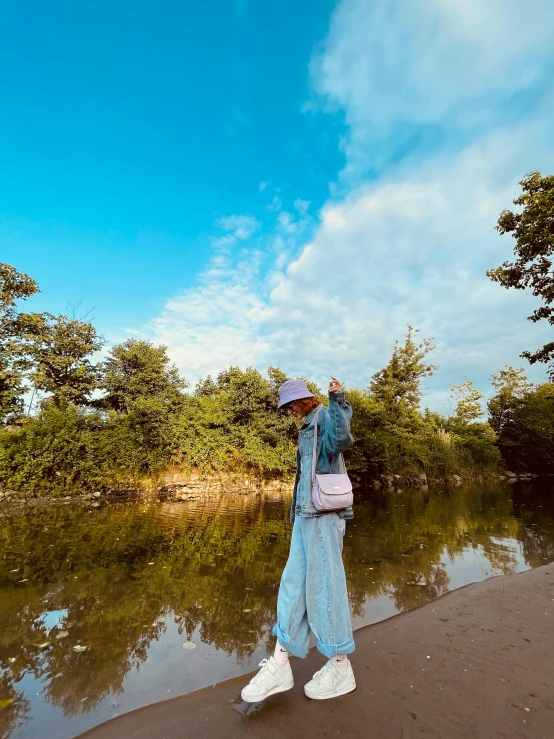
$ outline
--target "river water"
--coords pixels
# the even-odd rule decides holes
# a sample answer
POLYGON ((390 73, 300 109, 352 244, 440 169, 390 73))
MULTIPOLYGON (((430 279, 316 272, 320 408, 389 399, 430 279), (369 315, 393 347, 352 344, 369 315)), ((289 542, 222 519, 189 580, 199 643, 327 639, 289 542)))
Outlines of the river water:
MULTIPOLYGON (((74 503, 10 515, 6 508, 0 518, 0 738, 25 739, 66 739, 114 716, 143 705, 182 694, 255 669, 274 643, 271 635, 280 576, 287 557, 290 534, 288 499, 232 496, 195 503, 110 503, 97 507, 74 503)), ((522 484, 379 493, 357 503, 354 520, 347 523, 344 556, 354 627, 358 628, 418 606, 463 585, 497 575, 516 573, 554 560, 554 479, 545 484, 522 484)))

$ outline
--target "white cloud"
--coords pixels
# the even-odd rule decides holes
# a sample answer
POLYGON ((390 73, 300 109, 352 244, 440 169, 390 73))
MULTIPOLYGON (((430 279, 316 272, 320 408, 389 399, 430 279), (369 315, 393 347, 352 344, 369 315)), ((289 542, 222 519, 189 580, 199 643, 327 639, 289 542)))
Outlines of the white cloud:
POLYGON ((217 220, 217 226, 223 230, 230 232, 232 236, 239 240, 246 240, 252 236, 259 227, 260 225, 255 217, 247 215, 231 215, 217 220))
POLYGON ((233 234, 228 234, 221 237, 213 238, 210 244, 215 248, 224 250, 232 246, 236 243, 236 238, 233 234))
POLYGON ((443 404, 442 394, 437 390, 465 374, 483 386, 491 373, 507 363, 524 364, 517 356, 523 350, 546 342, 546 328, 526 321, 535 301, 527 293, 505 290, 486 279, 485 269, 499 265, 511 252, 511 240, 495 233, 494 226, 499 213, 515 197, 517 179, 525 169, 542 163, 554 167, 554 155, 547 160, 539 155, 547 146, 547 129, 541 125, 526 125, 512 132, 490 136, 453 159, 432 161, 408 178, 404 177, 360 188, 342 203, 330 205, 323 211, 320 226, 312 240, 271 286, 264 282, 255 265, 244 261, 222 276, 219 271, 200 286, 167 303, 164 313, 152 326, 158 340, 169 345, 171 354, 187 376, 195 378, 235 363, 260 367, 277 364, 290 373, 312 376, 321 382, 333 373, 356 385, 366 385, 372 373, 387 361, 395 339, 403 337, 408 323, 422 329, 422 335, 435 337, 435 360, 442 370, 426 384, 443 404))
MULTIPOLYGON (((535 302, 527 293, 504 290, 486 279, 485 270, 502 262, 513 248, 509 237, 501 237, 492 230, 499 213, 514 197, 516 179, 529 164, 536 165, 541 157, 528 151, 530 140, 536 153, 547 148, 546 132, 540 125, 490 137, 452 160, 431 162, 410 177, 359 189, 341 204, 330 206, 322 213, 322 227, 272 293, 267 319, 272 333, 271 344, 282 365, 320 376, 338 372, 358 384, 365 384, 371 373, 387 360, 394 338, 401 338, 409 322, 437 340, 436 360, 443 368, 438 382, 443 385, 466 373, 482 384, 490 372, 508 362, 521 364, 518 355, 522 349, 544 343, 548 329, 525 321, 535 302), (286 320, 294 316, 292 329, 286 320)), ((551 154, 547 163, 554 166, 554 158, 551 154)))
MULTIPOLYGON (((527 171, 554 169, 553 135, 554 100, 544 96, 516 116, 513 109, 509 126, 491 125, 512 93, 538 88, 550 68, 548 37, 554 27, 553 4, 535 0, 522 7, 515 0, 457 3, 452 0, 406 0, 370 5, 362 0, 341 0, 334 15, 326 42, 313 71, 319 92, 346 113, 346 174, 372 168, 381 146, 385 159, 406 125, 466 130, 461 139, 449 133, 448 144, 427 155, 425 147, 369 184, 359 184, 323 208, 312 239, 299 250, 294 246, 309 203, 298 199, 294 205, 301 217, 296 222, 277 196, 265 210, 276 213, 276 227, 266 238, 266 254, 220 255, 196 287, 169 301, 162 314, 148 327, 155 339, 163 342, 190 380, 235 364, 264 368, 273 363, 293 375, 311 376, 321 383, 333 373, 352 385, 366 386, 372 373, 387 362, 395 339, 402 339, 408 323, 422 329, 422 335, 436 337, 435 361, 442 369, 425 383, 431 404, 444 411, 446 386, 466 375, 485 388, 489 375, 507 363, 525 366, 519 352, 540 346, 549 338, 548 327, 526 321, 536 302, 527 292, 505 290, 487 279, 484 272, 512 255, 512 240, 493 231, 499 214, 517 194, 517 182, 527 171)), ((231 216, 218 223, 235 240, 249 238, 259 225, 251 216, 231 216)), ((534 366, 528 374, 544 378, 543 368, 534 366)))
POLYGON ((250 289, 250 284, 258 276, 259 264, 256 254, 249 254, 247 258, 234 263, 212 259, 211 267, 202 278, 201 284, 167 301, 162 313, 146 327, 146 334, 168 347, 171 358, 181 369, 188 380, 194 382, 208 374, 215 374, 231 365, 256 365, 260 356, 267 355, 269 350, 259 328, 266 304, 250 289))
POLYGON ((263 192, 267 187, 269 182, 263 181, 259 183, 259 192, 263 192))
POLYGON ((311 201, 303 200, 299 198, 294 201, 293 205, 296 210, 300 213, 300 215, 304 216, 306 215, 310 205, 311 205, 311 201))
POLYGON ((277 219, 284 233, 290 235, 296 232, 298 226, 293 217, 291 213, 285 211, 281 211, 278 215, 277 219))
POLYGON ((276 197, 275 195, 270 204, 266 205, 266 211, 271 213, 272 212, 277 212, 281 210, 283 206, 281 199, 277 196, 276 197))
POLYGON ((353 175, 360 166, 378 168, 393 155, 413 141, 448 141, 482 131, 512 114, 518 104, 517 93, 531 89, 536 83, 550 85, 544 78, 545 63, 554 60, 554 4, 549 0, 450 0, 383 0, 378 3, 368 3, 364 0, 341 0, 333 14, 328 35, 321 52, 312 61, 312 76, 315 89, 331 107, 344 109, 348 132, 343 143, 347 158, 346 176, 353 175))

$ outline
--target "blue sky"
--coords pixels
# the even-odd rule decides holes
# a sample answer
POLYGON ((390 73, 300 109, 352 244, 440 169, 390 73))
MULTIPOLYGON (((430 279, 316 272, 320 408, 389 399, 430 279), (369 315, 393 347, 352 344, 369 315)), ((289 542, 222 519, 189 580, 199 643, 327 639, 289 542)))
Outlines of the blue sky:
POLYGON ((0 44, 4 114, 1 121, 0 156, 3 174, 0 186, 3 255, 34 276, 42 286, 45 305, 62 309, 67 301, 96 306, 95 313, 102 329, 118 331, 122 319, 130 323, 146 321, 170 294, 193 283, 198 272, 206 265, 215 220, 231 213, 256 213, 261 218, 267 198, 259 192, 260 181, 273 181, 290 200, 305 191, 315 203, 322 203, 342 158, 337 146, 339 127, 332 117, 301 114, 301 108, 309 93, 308 63, 314 46, 324 37, 332 6, 324 0, 310 3, 268 2, 252 4, 210 0, 204 3, 98 2, 13 3, 4 7, 0 44))
MULTIPOLYGON (((536 304, 530 295, 505 291, 489 282, 483 272, 511 256, 511 241, 493 232, 498 214, 516 196, 518 179, 535 168, 550 174, 554 168, 554 97, 552 93, 554 6, 547 0, 463 0, 346 0, 297 3, 253 0, 208 0, 203 3, 22 2, 5 5, 0 33, 0 67, 3 113, 0 122, 0 257, 36 278, 43 290, 28 306, 57 312, 77 304, 93 310, 94 322, 110 344, 134 335, 165 343, 172 357, 190 381, 233 364, 263 368, 271 364, 321 381, 335 373, 351 385, 363 385, 387 361, 394 339, 402 337, 409 322, 435 338, 439 374, 427 384, 429 404, 448 411, 446 385, 467 375, 487 391, 489 374, 549 339, 547 329, 524 320, 536 304)), ((542 367, 529 374, 542 380, 542 367)))

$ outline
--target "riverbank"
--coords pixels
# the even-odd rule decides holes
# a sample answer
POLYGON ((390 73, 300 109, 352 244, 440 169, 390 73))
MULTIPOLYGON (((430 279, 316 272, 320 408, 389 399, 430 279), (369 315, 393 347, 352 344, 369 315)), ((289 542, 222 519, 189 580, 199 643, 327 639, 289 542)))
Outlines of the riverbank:
POLYGON ((359 685, 356 691, 339 699, 317 703, 304 698, 302 686, 323 663, 323 658, 312 649, 307 659, 292 662, 296 683, 292 691, 271 697, 264 704, 248 705, 240 701, 240 690, 249 677, 238 678, 177 698, 140 709, 110 721, 80 735, 84 739, 158 739, 234 737, 295 738, 333 736, 380 739, 413 739, 420 737, 447 739, 551 739, 554 722, 554 676, 551 669, 554 653, 554 564, 516 575, 499 577, 462 588, 422 607, 356 631, 357 650, 351 658, 359 685))
MULTIPOLYGON (((132 488, 103 488, 95 491, 69 494, 33 495, 3 487, 0 482, 0 513, 3 506, 16 507, 34 507, 56 503, 80 502, 96 507, 105 502, 123 500, 166 501, 186 502, 232 495, 253 495, 269 498, 292 494, 294 478, 263 479, 248 477, 243 474, 204 476, 183 473, 175 470, 168 470, 156 482, 150 481, 142 487, 132 488)), ((429 476, 424 473, 407 475, 389 474, 366 480, 357 488, 365 490, 401 491, 407 489, 418 489, 427 490, 431 487, 442 486, 458 486, 464 483, 480 483, 488 481, 525 482, 540 477, 535 474, 519 474, 492 470, 482 474, 468 475, 429 476)))

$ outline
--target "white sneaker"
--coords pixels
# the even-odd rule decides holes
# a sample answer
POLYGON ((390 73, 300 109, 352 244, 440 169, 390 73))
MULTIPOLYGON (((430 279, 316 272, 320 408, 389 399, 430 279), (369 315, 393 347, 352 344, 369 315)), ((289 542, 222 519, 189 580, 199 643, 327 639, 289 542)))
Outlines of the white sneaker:
POLYGON ((347 671, 340 670, 330 659, 322 669, 315 673, 311 681, 306 684, 304 688, 305 695, 311 699, 322 700, 340 696, 352 691, 356 688, 356 683, 352 667, 349 661, 347 663, 347 671))
POLYGON ((260 663, 261 670, 254 676, 250 682, 241 692, 242 700, 252 703, 262 701, 269 696, 281 692, 291 689, 294 684, 293 675, 290 665, 287 660, 286 665, 280 666, 272 655, 267 659, 263 659, 260 663))

